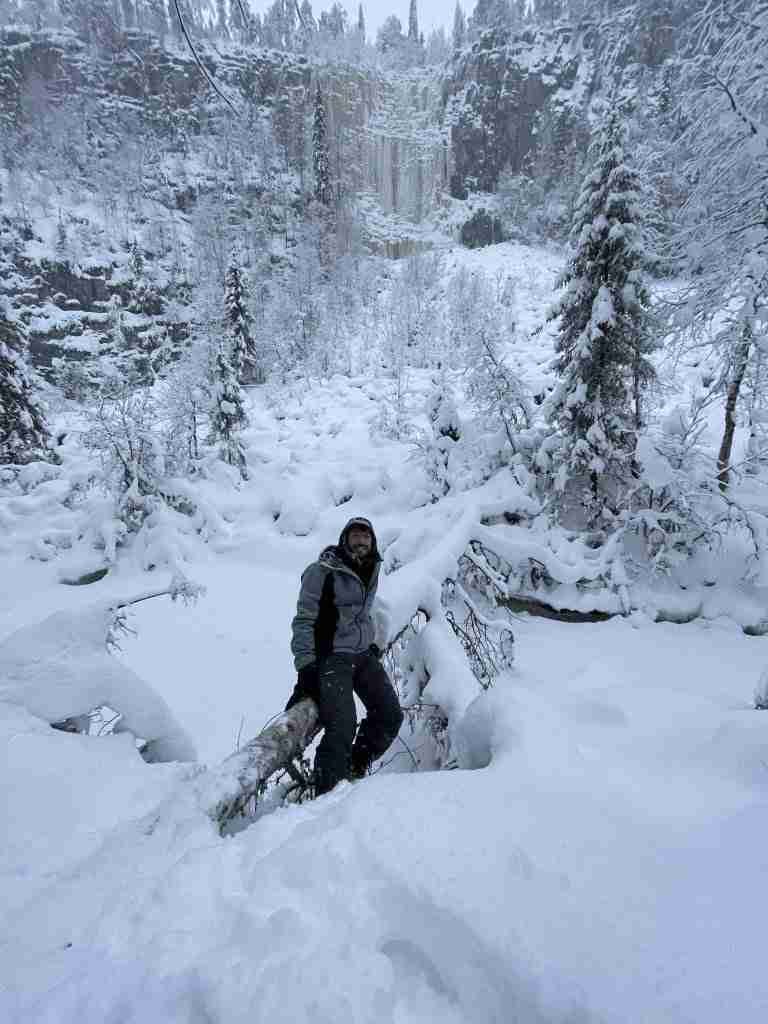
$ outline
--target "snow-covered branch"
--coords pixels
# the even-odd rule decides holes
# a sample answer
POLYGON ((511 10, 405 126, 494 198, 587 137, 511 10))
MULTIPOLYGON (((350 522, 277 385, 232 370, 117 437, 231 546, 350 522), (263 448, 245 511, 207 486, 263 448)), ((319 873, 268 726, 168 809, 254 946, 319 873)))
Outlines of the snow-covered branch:
POLYGON ((191 761, 196 758, 193 743, 168 706, 155 690, 108 650, 108 641, 114 630, 116 610, 156 596, 173 593, 170 587, 162 591, 143 594, 118 602, 101 601, 81 609, 56 612, 41 622, 21 628, 0 644, 0 701, 21 705, 32 714, 52 724, 90 714, 94 709, 108 707, 121 715, 113 731, 127 732, 144 741, 142 756, 148 761, 191 761))

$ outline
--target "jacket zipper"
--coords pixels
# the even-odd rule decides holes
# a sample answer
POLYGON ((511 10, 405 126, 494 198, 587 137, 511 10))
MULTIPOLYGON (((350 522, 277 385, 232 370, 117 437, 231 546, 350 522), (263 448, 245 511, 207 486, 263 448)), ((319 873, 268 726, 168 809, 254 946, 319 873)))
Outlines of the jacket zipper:
POLYGON ((339 570, 347 573, 355 579, 359 584, 363 593, 363 599, 361 608, 361 612, 356 615, 354 621, 358 628, 359 640, 358 646, 362 646, 362 626, 360 622, 360 615, 365 608, 366 603, 369 590, 364 584, 360 577, 352 570, 345 566, 338 566, 339 570))

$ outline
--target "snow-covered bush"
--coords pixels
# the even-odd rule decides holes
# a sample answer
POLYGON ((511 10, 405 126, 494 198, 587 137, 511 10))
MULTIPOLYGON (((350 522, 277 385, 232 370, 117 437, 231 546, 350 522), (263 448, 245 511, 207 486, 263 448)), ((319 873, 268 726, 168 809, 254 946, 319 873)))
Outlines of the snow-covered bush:
POLYGON ((379 414, 372 425, 375 433, 386 438, 400 441, 408 439, 413 433, 413 426, 409 416, 407 403, 408 391, 408 376, 407 369, 401 365, 395 371, 394 379, 383 384, 384 390, 379 401, 379 414))
POLYGON ((477 411, 485 430, 495 434, 503 432, 507 450, 501 460, 506 463, 515 455, 523 454, 528 462, 532 443, 530 432, 534 422, 534 407, 521 375, 502 354, 502 339, 496 322, 489 317, 482 317, 477 325, 470 349, 470 359, 466 373, 466 396, 477 411))
POLYGON ((437 305, 440 259, 436 254, 416 252, 407 258, 394 279, 386 300, 382 360, 388 369, 396 367, 401 358, 410 367, 427 367, 436 365, 442 358, 437 305))
POLYGON ((427 437, 419 444, 433 501, 436 501, 448 494, 453 484, 453 457, 455 449, 461 439, 461 424, 453 391, 444 374, 433 378, 431 391, 428 397, 425 410, 431 429, 431 436, 427 437))
POLYGON ((128 533, 138 531, 158 500, 159 481, 165 473, 164 456, 159 428, 159 414, 155 400, 148 389, 134 387, 113 379, 92 407, 89 414, 89 427, 83 439, 85 446, 97 454, 102 464, 104 482, 116 501, 116 516, 128 533))
POLYGON ((210 405, 210 384, 206 374, 206 356, 203 343, 194 344, 186 355, 172 367, 159 389, 158 398, 164 421, 164 440, 167 470, 172 473, 184 475, 198 471, 203 453, 202 448, 210 405))
POLYGON ((226 531, 219 515, 186 478, 188 474, 202 472, 205 465, 198 438, 199 416, 205 417, 210 406, 204 391, 198 388, 193 366, 179 367, 167 384, 155 391, 116 385, 109 394, 104 394, 90 411, 90 421, 83 439, 85 446, 99 457, 102 472, 95 484, 109 495, 110 511, 94 508, 93 540, 104 549, 106 561, 115 562, 118 548, 129 543, 136 558, 145 569, 166 566, 175 571, 191 556, 193 537, 209 539, 226 531))

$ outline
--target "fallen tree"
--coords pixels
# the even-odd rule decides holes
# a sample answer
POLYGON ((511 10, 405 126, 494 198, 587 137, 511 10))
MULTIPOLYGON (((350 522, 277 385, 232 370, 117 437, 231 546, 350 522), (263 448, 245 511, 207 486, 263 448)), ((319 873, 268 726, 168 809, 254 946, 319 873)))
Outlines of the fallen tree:
POLYGON ((224 760, 221 765, 205 775, 201 797, 207 812, 221 830, 228 820, 245 813, 249 800, 260 795, 271 777, 300 757, 319 729, 318 708, 313 699, 307 698, 283 713, 243 747, 224 760))

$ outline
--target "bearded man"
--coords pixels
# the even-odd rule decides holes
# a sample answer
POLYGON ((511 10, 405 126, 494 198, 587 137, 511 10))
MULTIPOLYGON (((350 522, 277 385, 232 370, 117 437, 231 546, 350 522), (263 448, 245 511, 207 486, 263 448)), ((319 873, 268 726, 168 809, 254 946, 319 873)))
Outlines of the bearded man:
POLYGON ((302 575, 296 615, 293 620, 291 648, 299 678, 286 710, 308 696, 317 702, 323 735, 317 749, 314 766, 314 786, 316 796, 329 791, 343 778, 354 779, 364 776, 373 761, 382 756, 398 734, 403 718, 397 695, 381 663, 381 652, 374 642, 375 630, 372 614, 381 562, 375 532, 369 519, 352 518, 343 529, 337 545, 327 547, 302 575), (366 708, 366 716, 357 729, 355 693, 366 708))

